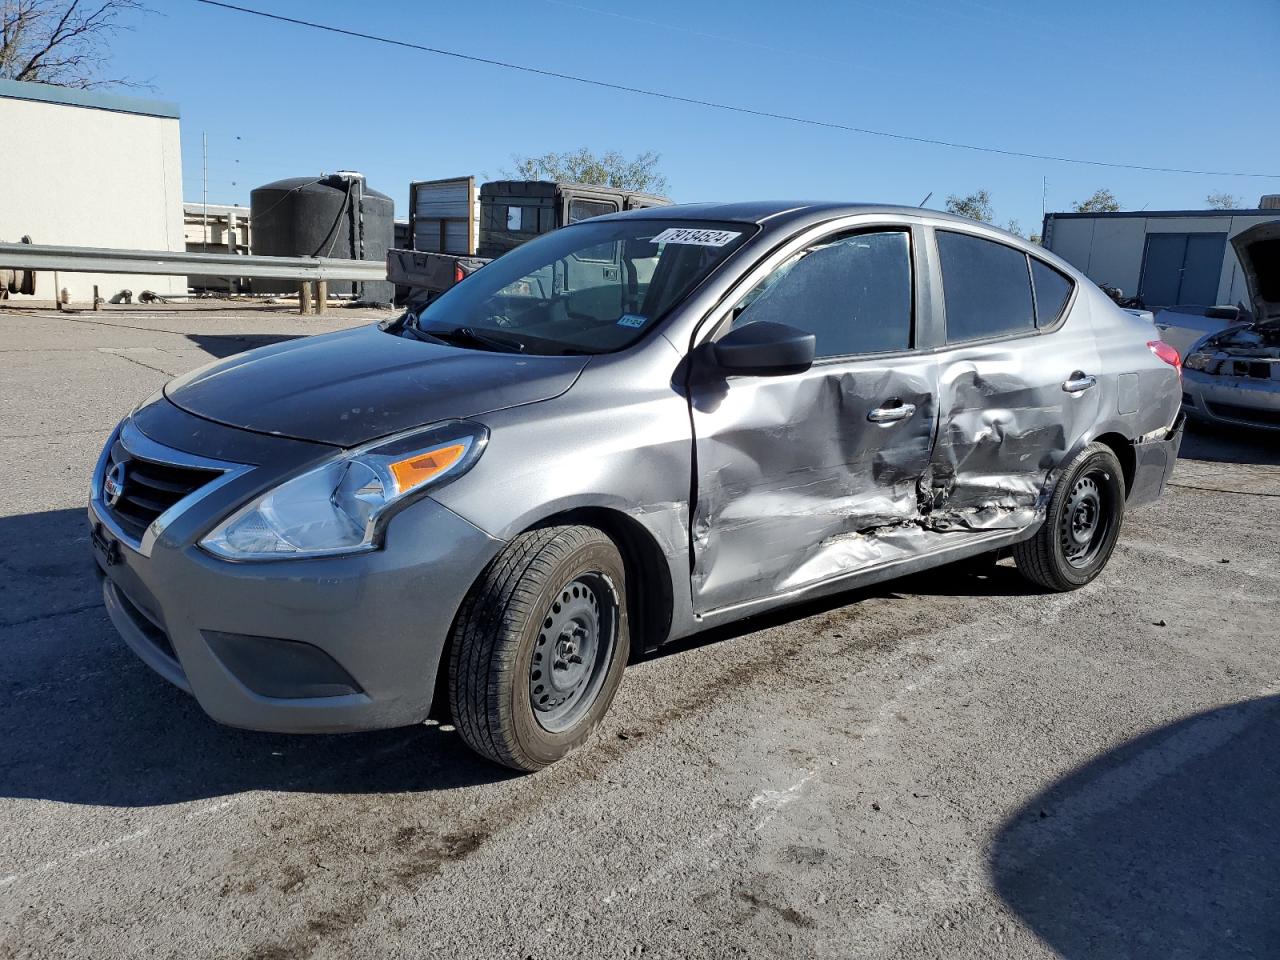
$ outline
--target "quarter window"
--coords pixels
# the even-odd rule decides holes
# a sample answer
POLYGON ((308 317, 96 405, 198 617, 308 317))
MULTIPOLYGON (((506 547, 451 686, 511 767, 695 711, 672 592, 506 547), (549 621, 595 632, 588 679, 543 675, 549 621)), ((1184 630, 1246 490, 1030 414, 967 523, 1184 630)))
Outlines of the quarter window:
POLYGON ((1003 244, 971 235, 937 230, 936 235, 942 273, 948 344, 1032 331, 1035 327, 1035 312, 1026 254, 1003 244))
POLYGON ((1072 281, 1054 268, 1031 256, 1031 273, 1033 282, 1037 320, 1037 326, 1042 328, 1052 326, 1060 316, 1072 289, 1072 281))
POLYGON ((753 288, 734 310, 732 329, 757 321, 771 321, 789 324, 815 334, 817 358, 900 351, 910 348, 912 327, 912 280, 910 246, 906 231, 888 231, 849 235, 815 245, 791 258, 753 288))

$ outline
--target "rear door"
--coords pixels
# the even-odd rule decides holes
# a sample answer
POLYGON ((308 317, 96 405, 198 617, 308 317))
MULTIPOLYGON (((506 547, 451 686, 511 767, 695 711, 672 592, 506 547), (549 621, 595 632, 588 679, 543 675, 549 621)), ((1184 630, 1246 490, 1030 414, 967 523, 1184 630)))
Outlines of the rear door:
POLYGON ((738 326, 766 320, 792 324, 817 335, 817 359, 810 371, 788 376, 715 378, 692 385, 690 397, 695 438, 695 471, 692 584, 696 610, 701 613, 790 592, 876 564, 892 549, 893 532, 917 518, 919 483, 928 466, 936 419, 933 360, 915 353, 915 322, 923 289, 912 253, 923 234, 906 226, 886 225, 852 231, 817 233, 778 252, 746 279, 745 294, 710 319, 711 341, 738 326))
POLYGON ((939 530, 1021 529, 1036 520, 1036 502, 1047 477, 1098 418, 1100 362, 1090 318, 1074 308, 1075 282, 1045 261, 981 234, 939 228, 935 234, 943 295, 946 347, 939 355, 938 388, 940 423, 930 469, 929 524, 939 530))
MULTIPOLYGON (((625 312, 622 294, 625 288, 620 282, 621 272, 621 242, 608 242, 597 247, 571 254, 564 262, 564 286, 569 316, 594 317, 609 315, 619 316, 625 312)), ((615 199, 582 197, 567 193, 565 201, 566 226, 594 217, 619 212, 619 202, 615 199)))

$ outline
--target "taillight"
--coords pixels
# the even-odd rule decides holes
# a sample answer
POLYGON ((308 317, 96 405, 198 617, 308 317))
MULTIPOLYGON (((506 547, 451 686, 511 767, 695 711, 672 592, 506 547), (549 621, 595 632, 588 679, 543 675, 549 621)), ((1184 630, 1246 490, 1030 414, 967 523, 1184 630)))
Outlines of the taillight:
POLYGON ((1147 343, 1148 347, 1156 357, 1175 368, 1181 378, 1182 369, 1181 356, 1175 348, 1162 340, 1154 340, 1147 343))
POLYGON ((455 284, 461 282, 466 278, 467 274, 465 273, 461 264, 455 264, 455 284))

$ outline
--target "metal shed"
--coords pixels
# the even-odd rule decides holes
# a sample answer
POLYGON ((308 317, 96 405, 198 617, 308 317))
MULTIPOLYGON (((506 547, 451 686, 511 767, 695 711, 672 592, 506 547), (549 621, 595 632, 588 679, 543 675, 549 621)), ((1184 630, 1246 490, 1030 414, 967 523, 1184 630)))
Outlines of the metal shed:
POLYGON ((1228 239, 1256 224, 1280 218, 1280 209, 1259 208, 1235 210, 1130 211, 1102 213, 1047 213, 1043 223, 1043 245, 1075 266, 1096 282, 1122 289, 1127 296, 1139 296, 1151 308, 1179 305, 1207 306, 1248 301, 1248 296, 1240 267, 1228 239))

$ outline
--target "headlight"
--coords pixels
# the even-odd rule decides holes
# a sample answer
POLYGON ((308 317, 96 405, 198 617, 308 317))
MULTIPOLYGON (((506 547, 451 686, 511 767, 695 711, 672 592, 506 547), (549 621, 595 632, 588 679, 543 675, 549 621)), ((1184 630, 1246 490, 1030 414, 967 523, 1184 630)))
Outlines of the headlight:
POLYGON ((1211 355, 1203 352, 1196 351, 1189 354, 1183 364, 1184 368, 1193 370, 1206 371, 1213 359, 1211 355))
POLYGON ((488 432, 482 425, 452 420, 426 430, 419 430, 360 448, 310 470, 273 488, 230 516, 200 541, 200 546, 212 554, 230 560, 281 559, 332 555, 374 549, 389 517, 436 485, 459 476, 475 464, 487 440, 488 432))

